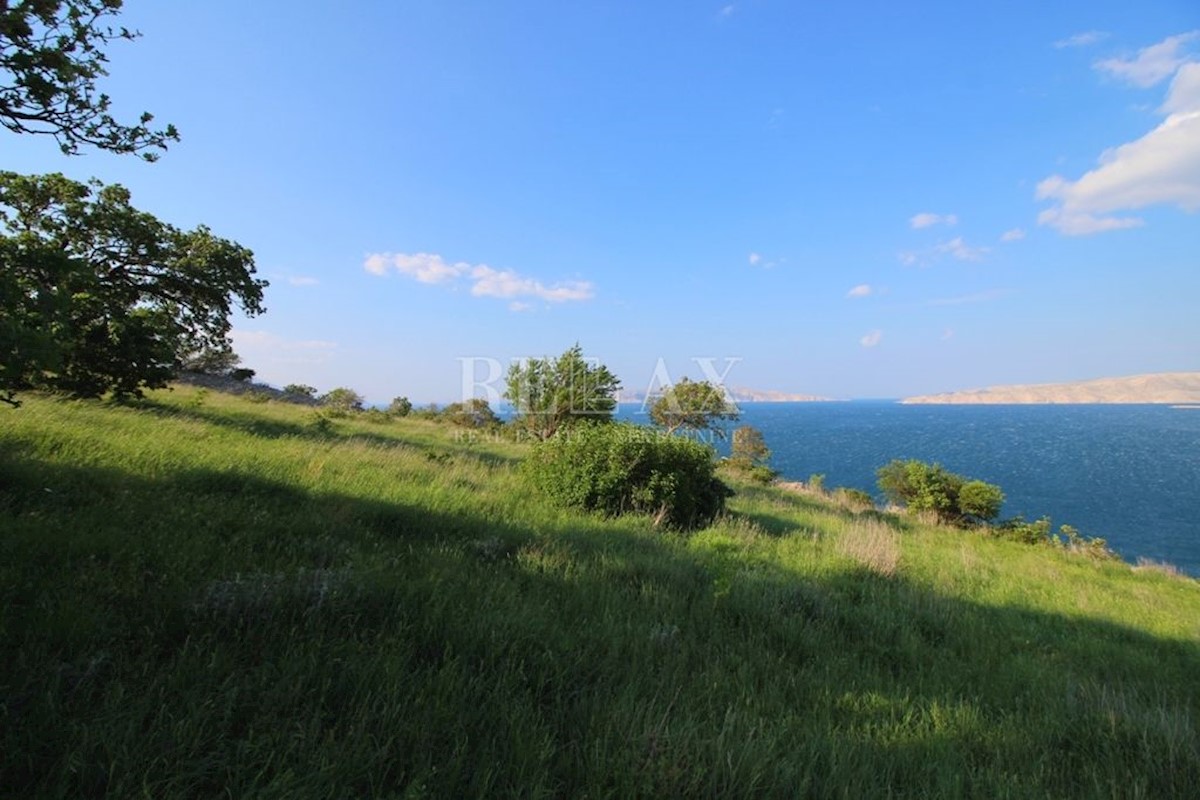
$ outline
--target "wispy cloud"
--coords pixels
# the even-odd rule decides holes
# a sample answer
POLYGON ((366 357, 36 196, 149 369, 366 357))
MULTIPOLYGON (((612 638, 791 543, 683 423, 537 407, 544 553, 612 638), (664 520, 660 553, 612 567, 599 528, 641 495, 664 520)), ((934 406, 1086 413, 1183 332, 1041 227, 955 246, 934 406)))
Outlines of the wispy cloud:
POLYGON ((1109 33, 1103 31, 1093 30, 1079 33, 1054 42, 1053 46, 1058 49, 1084 47, 1092 45, 1101 42, 1109 37, 1109 33))
POLYGON ((304 276, 291 276, 286 279, 290 285, 298 287, 311 286, 319 285, 319 280, 315 278, 304 276))
POLYGON ((921 264, 921 257, 916 252, 910 251, 902 251, 896 255, 898 259, 904 266, 917 266, 921 264))
MULTIPOLYGON (((1200 211, 1200 60, 1175 64, 1175 73, 1160 111, 1165 117, 1159 125, 1140 138, 1105 151, 1099 157, 1098 166, 1074 181, 1055 174, 1039 182, 1036 192, 1037 199, 1053 201, 1053 205, 1039 213, 1039 224, 1051 226, 1067 235, 1083 235, 1142 226, 1145 220, 1124 213, 1155 205, 1174 205, 1187 212, 1200 211)), ((1167 39, 1149 50, 1185 38, 1195 38, 1200 31, 1167 39)))
POLYGON ((1000 237, 1000 242, 1013 242, 1021 240, 1026 237, 1026 232, 1020 228, 1013 228, 1003 233, 1000 237))
POLYGON ((909 219, 910 225, 913 229, 921 229, 938 225, 953 226, 957 224, 959 218, 954 214, 941 214, 929 212, 920 212, 909 219))
POLYGON ((880 330, 872 330, 860 338, 860 343, 862 347, 867 348, 877 347, 883 339, 883 332, 880 330))
POLYGON ((850 289, 845 296, 848 298, 863 298, 871 295, 876 291, 868 284, 860 284, 850 289))
POLYGON ((1012 295, 1012 289, 992 289, 981 292, 959 296, 934 299, 928 302, 928 306, 953 306, 982 303, 996 300, 1012 295))
POLYGON ((750 266, 756 266, 762 261, 762 257, 759 253, 755 252, 750 252, 748 256, 748 262, 750 266))
POLYGON ((517 313, 529 311, 533 309, 533 305, 529 303, 518 301, 514 301, 509 303, 509 310, 517 313))
POLYGON ((1190 60, 1186 52, 1184 46, 1200 37, 1200 29, 1168 37, 1159 43, 1140 49, 1136 56, 1130 59, 1118 58, 1105 59, 1096 62, 1095 68, 1133 85, 1144 88, 1152 86, 1171 76, 1185 63, 1190 60))
POLYGON ((448 263, 440 255, 427 253, 407 254, 380 253, 368 255, 364 262, 364 270, 375 275, 384 276, 393 271, 422 283, 433 284, 466 282, 470 284, 470 293, 474 296, 508 299, 530 297, 553 303, 589 300, 595 295, 592 283, 585 281, 568 281, 547 285, 536 279, 521 275, 513 270, 497 270, 485 264, 474 265, 464 262, 448 263))
POLYGON ((952 328, 946 328, 943 332, 941 336, 941 341, 948 341, 954 338, 957 332, 952 328))
POLYGON ((958 260, 967 261, 979 261, 989 251, 986 247, 969 246, 961 236, 935 245, 934 251, 943 254, 947 254, 958 260))
POLYGON ((733 15, 736 11, 736 4, 728 4, 723 6, 722 6, 718 13, 720 17, 727 18, 733 15))

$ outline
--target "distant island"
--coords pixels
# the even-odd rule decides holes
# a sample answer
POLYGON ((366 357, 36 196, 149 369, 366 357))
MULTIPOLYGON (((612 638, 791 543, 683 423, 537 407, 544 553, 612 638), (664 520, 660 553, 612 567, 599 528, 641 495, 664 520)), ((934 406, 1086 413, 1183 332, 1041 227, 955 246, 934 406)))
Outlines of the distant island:
POLYGON ((905 398, 899 402, 906 404, 1168 404, 1175 405, 1200 403, 1200 372, 1173 372, 1100 379, 1068 383, 1003 386, 905 398))

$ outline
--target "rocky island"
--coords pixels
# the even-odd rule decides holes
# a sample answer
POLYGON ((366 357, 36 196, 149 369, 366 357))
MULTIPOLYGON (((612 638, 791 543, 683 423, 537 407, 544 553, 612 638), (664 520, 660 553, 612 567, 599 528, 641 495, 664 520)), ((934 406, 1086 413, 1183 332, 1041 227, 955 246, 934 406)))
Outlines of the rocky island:
POLYGON ((1181 405, 1200 404, 1200 372, 1171 372, 1063 383, 1002 386, 905 398, 900 402, 906 404, 1164 404, 1181 405))

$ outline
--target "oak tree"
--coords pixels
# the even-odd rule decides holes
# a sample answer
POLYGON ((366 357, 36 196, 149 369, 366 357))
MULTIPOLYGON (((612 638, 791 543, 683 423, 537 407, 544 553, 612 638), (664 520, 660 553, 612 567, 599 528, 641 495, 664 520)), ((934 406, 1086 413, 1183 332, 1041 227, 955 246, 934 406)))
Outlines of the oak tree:
POLYGON ((201 227, 183 231, 131 206, 129 191, 119 185, 106 186, 94 180, 84 185, 58 174, 30 176, 0 171, 0 399, 13 403, 15 391, 36 386, 91 398, 111 391, 116 396, 140 396, 142 389, 164 386, 188 354, 227 347, 231 313, 236 305, 249 317, 263 312, 264 281, 256 278, 252 251, 201 227))
POLYGON ((154 116, 144 112, 135 124, 121 124, 109 114, 111 99, 97 88, 96 80, 107 75, 105 48, 114 40, 134 40, 141 34, 123 27, 109 25, 107 19, 120 13, 123 0, 19 0, 15 2, 0 2, 0 124, 13 132, 53 136, 64 154, 77 154, 82 146, 92 146, 115 153, 133 153, 148 161, 154 161, 179 135, 172 124, 159 131, 148 127, 154 116))

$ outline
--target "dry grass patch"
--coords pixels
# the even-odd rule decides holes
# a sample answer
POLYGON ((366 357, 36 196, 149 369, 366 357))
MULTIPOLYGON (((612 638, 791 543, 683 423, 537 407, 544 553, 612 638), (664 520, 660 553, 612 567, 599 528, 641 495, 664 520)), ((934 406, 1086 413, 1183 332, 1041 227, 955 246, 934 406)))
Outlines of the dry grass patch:
POLYGON ((857 520, 849 525, 840 536, 838 543, 839 552, 861 564, 879 575, 892 576, 898 571, 901 555, 900 535, 895 529, 877 520, 857 520))

